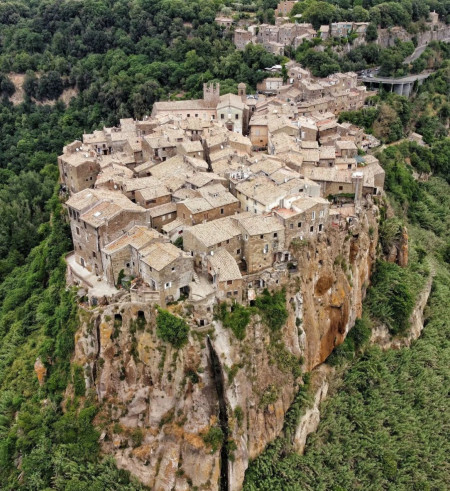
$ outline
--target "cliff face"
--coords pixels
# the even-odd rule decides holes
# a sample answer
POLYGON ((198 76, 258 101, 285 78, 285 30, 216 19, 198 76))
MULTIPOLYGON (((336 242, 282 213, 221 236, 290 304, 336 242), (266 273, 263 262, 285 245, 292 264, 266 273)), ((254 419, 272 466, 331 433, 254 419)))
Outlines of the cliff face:
MULTIPOLYGON (((95 391, 101 404, 98 423, 103 429, 102 438, 103 451, 114 456, 119 466, 129 470, 145 484, 156 490, 201 488, 214 490, 227 481, 229 489, 240 490, 249 460, 257 456, 281 431, 285 414, 299 385, 293 374, 293 366, 301 364, 304 371, 309 371, 325 360, 334 348, 344 340, 346 334, 360 314, 377 243, 377 210, 375 206, 367 209, 362 217, 347 227, 330 227, 318 240, 295 244, 292 252, 298 262, 298 273, 292 273, 284 286, 289 317, 277 339, 256 314, 252 319, 243 341, 238 341, 230 330, 223 327, 219 321, 202 328, 191 327, 189 342, 183 349, 176 350, 156 337, 156 312, 153 306, 125 302, 91 310, 80 310, 81 326, 76 339, 75 363, 84 366, 87 387, 95 391), (210 427, 226 427, 228 442, 224 450, 215 450, 202 439, 210 427)), ((181 304, 171 307, 193 325, 191 309, 181 304)))

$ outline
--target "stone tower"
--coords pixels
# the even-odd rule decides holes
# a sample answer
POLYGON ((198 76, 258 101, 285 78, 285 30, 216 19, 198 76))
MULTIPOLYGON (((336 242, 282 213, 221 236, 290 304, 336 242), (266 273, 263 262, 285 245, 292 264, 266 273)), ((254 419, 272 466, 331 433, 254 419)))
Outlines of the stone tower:
POLYGON ((203 85, 203 98, 206 104, 210 107, 214 107, 218 104, 220 96, 220 84, 218 83, 214 84, 214 83, 209 84, 205 83, 203 85))
POLYGON ((238 97, 239 95, 244 103, 246 99, 246 84, 242 82, 238 84, 238 97))

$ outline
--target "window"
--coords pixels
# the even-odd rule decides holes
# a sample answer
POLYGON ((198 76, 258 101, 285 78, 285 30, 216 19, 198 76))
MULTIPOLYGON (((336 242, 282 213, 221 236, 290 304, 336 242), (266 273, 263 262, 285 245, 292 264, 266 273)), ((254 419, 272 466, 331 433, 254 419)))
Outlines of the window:
POLYGON ((320 233, 322 231, 323 227, 323 225, 321 224, 319 224, 319 229, 318 229, 320 233))
POLYGON ((339 186, 339 191, 342 191, 343 190, 343 186, 339 186))
POLYGON ((238 291, 234 291, 233 293, 235 297, 236 296, 238 295, 238 291))
POLYGON ((80 230, 77 226, 76 228, 76 231, 77 235, 80 235, 80 230))
POLYGON ((220 210, 220 214, 223 215, 224 213, 224 208, 221 208, 220 210))
POLYGON ((322 210, 320 210, 319 215, 319 217, 323 217, 324 215, 324 211, 322 210))
POLYGON ((198 116, 198 114, 195 114, 196 119, 198 116))
POLYGON ((172 283, 171 282, 167 282, 166 284, 165 282, 165 289, 167 289, 171 287, 172 283))
POLYGON ((267 243, 264 247, 263 252, 265 254, 267 254, 269 250, 269 247, 267 243))
POLYGON ((222 243, 223 242, 220 242, 216 245, 219 247, 221 247, 222 243))
POLYGON ((229 290, 229 292, 227 292, 227 296, 229 299, 232 295, 232 294, 229 290))
POLYGON ((241 249, 237 249, 236 253, 238 256, 241 252, 241 249))
POLYGON ((275 232, 273 235, 274 238, 277 238, 278 236, 279 235, 275 232))
POLYGON ((187 117, 190 117, 190 114, 187 114, 187 117))
POLYGON ((227 280, 227 285, 232 285, 233 281, 231 280, 227 280))
POLYGON ((221 116, 221 119, 224 119, 224 114, 219 115, 221 116))
POLYGON ((175 272, 175 267, 172 267, 171 270, 173 272, 175 272))
POLYGON ((245 234, 245 240, 248 240, 248 236, 249 235, 245 234))
POLYGON ((260 235, 260 239, 263 239, 264 237, 264 235, 260 235))
POLYGON ((239 115, 237 113, 235 116, 236 121, 237 120, 239 119, 239 115))
POLYGON ((314 226, 311 226, 310 228, 310 232, 313 233, 314 231, 314 226))
POLYGON ((93 258, 96 258, 96 254, 93 250, 92 254, 93 258))
POLYGON ((313 211, 312 214, 311 218, 312 218, 313 221, 315 218, 315 211, 313 211))
POLYGON ((302 222, 298 222, 298 228, 301 228, 302 226, 302 222))
POLYGON ((129 268, 130 267, 130 263, 126 263, 126 267, 129 268))

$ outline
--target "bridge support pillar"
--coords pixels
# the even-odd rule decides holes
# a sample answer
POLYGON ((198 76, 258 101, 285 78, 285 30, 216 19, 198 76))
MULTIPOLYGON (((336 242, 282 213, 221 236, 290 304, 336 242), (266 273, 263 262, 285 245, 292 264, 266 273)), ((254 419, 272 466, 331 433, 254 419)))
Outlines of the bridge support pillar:
POLYGON ((395 84, 394 87, 394 92, 398 95, 403 95, 403 88, 404 84, 402 83, 400 84, 395 84))
POLYGON ((403 83, 402 95, 406 97, 409 97, 411 93, 413 85, 413 83, 405 83, 404 85, 403 83))

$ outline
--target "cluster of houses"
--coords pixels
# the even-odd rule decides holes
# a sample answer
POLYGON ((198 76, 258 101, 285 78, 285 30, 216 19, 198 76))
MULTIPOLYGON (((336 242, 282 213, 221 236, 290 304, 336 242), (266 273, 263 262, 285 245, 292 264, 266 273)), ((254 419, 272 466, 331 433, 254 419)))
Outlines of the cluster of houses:
MULTIPOLYGON (((311 23, 301 22, 301 14, 294 16, 293 21, 289 16, 296 1, 283 1, 278 4, 276 11, 275 25, 267 24, 254 24, 235 27, 233 35, 234 44, 238 50, 244 50, 248 43, 260 44, 269 52, 275 55, 284 55, 286 47, 298 48, 305 41, 309 41, 315 38, 326 40, 330 38, 346 38, 352 35, 352 42, 356 45, 364 43, 369 22, 354 22, 350 21, 336 22, 321 26, 317 32, 311 23)), ((234 23, 232 18, 218 15, 215 22, 228 30, 232 28, 234 23)))
POLYGON ((374 156, 357 156, 363 140, 363 131, 349 124, 338 124, 333 113, 301 115, 291 102, 276 98, 249 99, 244 84, 239 84, 239 95, 220 95, 219 85, 205 84, 203 100, 156 102, 151 116, 141 121, 123 119, 117 127, 104 128, 66 146, 58 160, 62 192, 67 195, 66 205, 75 249, 67 259, 70 280, 101 296, 102 290, 108 297, 124 285, 130 286, 130 293, 140 300, 154 301, 162 305, 184 298, 198 305, 211 305, 218 299, 230 298, 240 302, 251 301, 260 289, 283 283, 296 265, 291 253, 293 241, 315 240, 339 215, 339 209, 330 204, 330 196, 352 198, 354 215, 366 195, 378 194, 383 190, 384 172, 374 156))
MULTIPOLYGON (((287 102, 291 104, 292 110, 300 116, 309 116, 314 113, 330 113, 338 114, 343 111, 357 110, 363 107, 367 97, 376 93, 368 91, 364 85, 358 85, 357 74, 353 72, 333 74, 325 78, 316 78, 307 70, 294 61, 289 61, 285 66, 287 70, 287 79, 283 80, 280 75, 264 79, 257 88, 260 93, 277 97, 270 100, 273 104, 275 99, 282 103, 287 102)), ((270 68, 272 72, 281 71, 281 65, 270 68)), ((256 105, 255 110, 260 109, 261 105, 256 105)))

